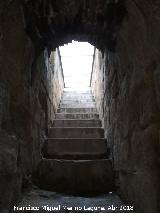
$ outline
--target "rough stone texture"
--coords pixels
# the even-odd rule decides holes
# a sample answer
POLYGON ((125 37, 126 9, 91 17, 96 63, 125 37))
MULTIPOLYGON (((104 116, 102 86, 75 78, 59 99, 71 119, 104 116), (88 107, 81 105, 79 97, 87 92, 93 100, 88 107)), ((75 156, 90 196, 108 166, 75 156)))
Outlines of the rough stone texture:
POLYGON ((56 119, 53 124, 53 127, 86 127, 90 126, 91 127, 101 127, 101 121, 98 119, 92 120, 94 119, 83 120, 85 119, 75 120, 71 119, 67 120, 58 120, 56 119))
MULTIPOLYGON (((50 114, 54 114, 54 109, 52 109, 53 97, 50 95, 56 92, 50 89, 50 84, 54 74, 51 73, 48 63, 48 52, 45 48, 41 53, 39 50, 33 43, 26 33, 24 19, 22 9, 18 0, 14 1, 2 0, 0 3, 0 208, 2 213, 8 213, 11 206, 18 200, 21 195, 31 184, 31 175, 41 157, 40 154, 40 147, 47 133, 48 124, 52 122, 50 114)), ((62 79, 55 79, 52 83, 62 81, 62 79)), ((61 82, 59 88, 63 86, 61 82)))
POLYGON ((7 210, 11 203, 12 203, 18 199, 20 195, 20 184, 22 181, 22 171, 20 171, 20 169, 17 164, 21 162, 18 162, 19 154, 19 149, 20 143, 14 135, 9 135, 4 132, 1 131, 0 134, 0 204, 1 212, 7 212, 7 210))
MULTIPOLYGON (((51 106, 53 106, 54 111, 53 109, 54 115, 57 110, 59 106, 63 92, 64 86, 64 82, 63 71, 61 61, 59 49, 56 49, 56 51, 51 53, 50 59, 49 62, 50 62, 49 66, 50 72, 48 73, 52 73, 53 76, 53 80, 52 78, 51 81, 52 86, 49 91, 50 91, 51 95, 51 99, 52 101, 51 106)), ((54 118, 51 114, 51 119, 53 122, 53 118, 54 118)))
MULTIPOLYGON (((34 103, 33 107, 32 105, 33 112, 34 124, 33 128, 35 141, 34 142, 34 149, 33 158, 34 156, 33 162, 36 163, 38 158, 39 160, 41 157, 41 148, 48 133, 48 129, 52 124, 54 117, 55 119, 55 114, 58 108, 59 103, 63 92, 64 85, 63 78, 63 74, 60 57, 58 48, 51 54, 49 59, 49 57, 48 52, 46 48, 36 60, 34 66, 32 76, 33 74, 32 85, 33 90, 32 99, 32 103, 34 103), (34 75, 35 72, 35 77, 34 75)), ((35 164, 34 167, 36 169, 37 164, 35 164)))
POLYGON ((48 139, 45 143, 43 150, 43 156, 46 158, 66 159, 97 159, 104 158, 109 155, 108 154, 109 150, 107 148, 106 141, 103 139, 85 139, 87 138, 80 139, 82 138, 77 139, 65 138, 57 139, 51 138, 53 139, 48 139))
POLYGON ((84 127, 62 127, 58 128, 50 128, 49 133, 49 137, 51 138, 55 137, 56 138, 67 138, 65 137, 70 138, 103 138, 104 136, 104 131, 103 129, 98 127, 99 128, 95 127, 86 127, 88 128, 84 127))
POLYGON ((23 9, 26 21, 26 26, 27 32, 32 39, 37 45, 42 47, 47 46, 51 49, 67 43, 73 39, 80 41, 88 41, 97 47, 105 49, 105 46, 108 46, 108 48, 114 50, 115 45, 116 41, 116 34, 126 12, 124 4, 125 0, 121 0, 117 1, 113 0, 99 0, 101 1, 94 0, 90 1, 86 0, 61 0, 57 1, 43 0, 32 1, 34 0, 22 0, 23 9))
POLYGON ((158 46, 160 45, 159 41, 160 31, 159 25, 160 9, 160 5, 158 1, 153 2, 149 1, 127 1, 126 6, 128 13, 127 17, 124 21, 120 31, 117 37, 117 45, 115 53, 106 51, 102 60, 101 54, 97 51, 92 76, 92 86, 94 95, 100 110, 103 117, 106 139, 112 151, 112 157, 117 178, 116 183, 120 193, 123 198, 131 202, 136 208, 137 212, 144 213, 148 213, 153 212, 158 213, 160 210, 160 193, 160 163, 159 153, 160 148, 159 137, 160 120, 159 111, 159 60, 160 54, 158 46), (103 103, 98 91, 102 84, 103 77, 104 81, 103 89, 104 93, 104 103, 103 103), (97 62, 96 57, 100 57, 102 64, 97 66, 97 62), (103 73, 101 67, 104 66, 105 69, 103 73), (93 80, 100 75, 96 82, 93 80))
POLYGON ((160 212, 159 199, 160 180, 159 141, 159 113, 157 100, 156 83, 154 78, 155 72, 159 64, 159 59, 160 53, 158 49, 159 43, 160 30, 157 18, 159 17, 160 5, 157 1, 153 4, 149 1, 145 2, 133 1, 128 1, 127 6, 128 14, 128 20, 125 21, 119 35, 117 49, 117 59, 109 64, 108 69, 109 70, 113 63, 114 68, 113 72, 114 76, 113 88, 112 92, 108 86, 107 90, 110 94, 111 101, 110 106, 115 111, 110 111, 110 124, 114 135, 113 146, 113 150, 115 169, 119 172, 120 176, 124 182, 120 182, 120 190, 124 198, 133 202, 139 212, 160 212), (136 29, 135 33, 133 38, 133 29, 136 29))
POLYGON ((26 35, 24 27, 22 12, 18 1, 11 2, 9 1, 1 1, 0 6, 0 147, 0 206, 1 212, 8 212, 11 205, 19 198, 20 192, 25 189, 26 186, 29 182, 31 172, 32 146, 31 116, 30 105, 30 101, 29 97, 31 92, 28 86, 28 82, 30 74, 31 65, 34 53, 34 49, 31 41, 26 35))
POLYGON ((36 185, 38 185, 42 189, 75 195, 87 196, 88 195, 92 196, 93 195, 102 194, 111 191, 113 191, 114 187, 113 182, 113 172, 111 160, 107 159, 82 160, 51 159, 42 159, 38 167, 34 177, 36 185))
POLYGON ((98 110, 100 118, 102 121, 102 126, 104 126, 104 111, 103 107, 104 103, 104 80, 105 72, 104 74, 105 68, 105 64, 104 62, 102 53, 99 50, 95 48, 94 56, 93 61, 92 71, 91 78, 91 87, 94 98, 95 96, 97 110, 98 110))

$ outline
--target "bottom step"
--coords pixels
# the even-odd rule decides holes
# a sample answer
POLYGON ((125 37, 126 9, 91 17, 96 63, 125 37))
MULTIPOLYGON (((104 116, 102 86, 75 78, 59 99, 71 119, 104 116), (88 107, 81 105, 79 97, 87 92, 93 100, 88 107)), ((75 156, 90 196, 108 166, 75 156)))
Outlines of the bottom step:
POLYGON ((113 173, 111 161, 107 159, 93 160, 68 160, 46 159, 42 159, 33 178, 36 185, 37 185, 42 189, 59 192, 77 195, 92 195, 105 193, 113 190, 113 173))

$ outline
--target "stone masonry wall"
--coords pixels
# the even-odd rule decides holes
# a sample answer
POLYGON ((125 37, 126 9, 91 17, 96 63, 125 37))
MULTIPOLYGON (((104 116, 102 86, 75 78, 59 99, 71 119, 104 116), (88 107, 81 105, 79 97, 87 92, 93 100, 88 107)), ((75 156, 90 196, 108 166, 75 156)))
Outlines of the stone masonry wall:
POLYGON ((95 98, 96 102, 96 106, 100 116, 100 118, 102 121, 102 126, 104 126, 104 112, 103 108, 104 102, 104 79, 105 63, 103 63, 103 56, 101 52, 97 49, 95 49, 92 69, 91 80, 91 87, 93 95, 95 98))
POLYGON ((17 1, 12 2, 8 1, 1 1, 0 4, 0 208, 2 213, 7 213, 13 202, 17 201, 21 193, 30 183, 30 178, 32 167, 32 149, 33 143, 32 132, 31 103, 31 88, 29 84, 29 80, 31 71, 31 66, 34 56, 34 48, 30 39, 26 35, 24 29, 23 17, 21 10, 17 1))
MULTIPOLYGON (((94 72, 97 77, 96 85, 93 77, 92 84, 93 92, 98 102, 98 109, 101 105, 101 115, 104 110, 104 123, 105 133, 108 143, 111 148, 116 180, 116 185, 122 198, 132 204, 136 208, 136 212, 141 213, 158 213, 160 210, 160 196, 159 191, 160 187, 159 183, 160 177, 160 140, 159 136, 160 126, 160 107, 159 105, 160 95, 159 91, 160 87, 160 60, 159 62, 160 54, 158 47, 160 46, 160 29, 159 16, 160 6, 158 2, 152 5, 150 1, 143 2, 141 1, 132 1, 128 0, 127 5, 128 16, 124 21, 117 38, 117 43, 116 52, 112 53, 106 50, 104 55, 103 64, 105 64, 105 71, 103 72, 99 65, 95 65, 94 72), (104 104, 98 96, 98 91, 103 84, 102 80, 104 77, 104 88, 101 88, 104 93, 104 104), (99 75, 99 80, 97 80, 99 75)), ((101 57, 97 51, 97 57, 101 57)))
POLYGON ((36 104, 32 108, 36 110, 32 113, 35 119, 34 125, 35 125, 33 129, 39 132, 35 132, 35 142, 33 143, 36 147, 33 150, 36 152, 32 155, 35 159, 32 161, 35 162, 34 168, 36 169, 37 164, 37 160, 41 155, 41 147, 43 147, 43 143, 48 133, 48 129, 52 124, 54 118, 63 92, 64 84, 63 77, 63 73, 59 51, 57 48, 55 51, 51 52, 50 57, 49 56, 48 52, 46 49, 40 54, 42 55, 38 56, 35 62, 34 72, 36 73, 34 78, 33 81, 33 100, 32 102, 36 104), (41 107, 40 108, 40 110, 37 110, 37 107, 41 107), (38 101, 34 102, 34 99, 36 100, 38 101), (36 142, 39 141, 39 143, 36 142), (38 106, 37 105, 38 102, 38 106))
MULTIPOLYGON (((56 51, 52 52, 50 58, 49 62, 50 66, 49 67, 51 71, 52 73, 53 71, 53 78, 51 82, 52 83, 52 87, 51 89, 52 95, 51 99, 53 100, 52 107, 53 105, 53 109, 54 115, 57 110, 58 107, 63 93, 64 85, 64 79, 62 65, 59 49, 56 49, 56 51)), ((53 116, 51 116, 51 117, 53 121, 53 116)))
MULTIPOLYGON (((51 68, 51 65, 48 61, 48 50, 40 51, 34 45, 26 33, 23 13, 18 0, 12 1, 6 0, 0 2, 0 209, 1 213, 8 213, 11 206, 17 202, 21 196, 22 193, 26 191, 31 184, 31 176, 33 171, 41 157, 40 148, 47 134, 48 127, 52 122, 57 105, 52 107, 58 88, 62 91, 63 85, 63 78, 57 75, 58 69, 51 68)), ((56 49, 55 56, 57 58, 58 53, 56 49)), ((58 98, 56 102, 58 105, 58 98)))

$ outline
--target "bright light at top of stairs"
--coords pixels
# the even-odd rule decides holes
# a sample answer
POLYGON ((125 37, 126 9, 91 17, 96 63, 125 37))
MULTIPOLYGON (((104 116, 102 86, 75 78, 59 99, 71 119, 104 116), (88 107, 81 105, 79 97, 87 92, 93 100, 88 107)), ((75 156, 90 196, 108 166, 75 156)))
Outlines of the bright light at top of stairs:
POLYGON ((67 45, 60 47, 60 52, 62 60, 62 64, 64 75, 65 87, 68 88, 81 90, 84 89, 86 90, 90 85, 90 80, 92 68, 94 50, 94 46, 93 46, 87 42, 81 42, 73 41, 67 45))

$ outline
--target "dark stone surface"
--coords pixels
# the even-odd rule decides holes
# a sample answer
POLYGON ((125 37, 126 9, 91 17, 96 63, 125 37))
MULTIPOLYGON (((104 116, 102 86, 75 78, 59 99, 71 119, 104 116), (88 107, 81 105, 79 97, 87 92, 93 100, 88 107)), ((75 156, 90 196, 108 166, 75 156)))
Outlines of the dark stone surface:
POLYGON ((116 41, 116 35, 119 28, 123 19, 126 14, 125 4, 125 0, 121 0, 117 1, 111 0, 103 1, 105 0, 98 1, 94 0, 90 1, 86 0, 85 1, 67 0, 51 1, 47 0, 27 1, 23 0, 23 8, 26 21, 26 26, 27 32, 32 39, 35 43, 43 48, 43 46, 47 46, 50 48, 54 48, 69 42, 73 39, 80 41, 88 41, 94 45, 102 49, 108 48, 113 51, 115 47, 116 41))
POLYGON ((19 153, 18 154, 19 142, 17 139, 14 135, 8 135, 6 132, 2 131, 0 133, 0 206, 1 212, 8 212, 9 210, 10 204, 17 200, 18 199, 20 195, 20 191, 22 180, 22 176, 20 170, 21 169, 17 167, 19 162, 17 162, 19 153))
MULTIPOLYGON (((45 212, 44 208, 43 210, 44 204, 51 208, 51 209, 55 207, 59 207, 59 211, 62 213, 70 212, 70 211, 74 213, 79 212, 83 213, 86 212, 100 213, 102 212, 106 213, 111 212, 110 208, 112 205, 118 208, 113 212, 117 213, 121 213, 123 211, 119 209, 122 207, 120 206, 125 206, 124 202, 115 194, 114 193, 110 193, 98 196, 93 197, 83 197, 67 195, 62 194, 54 192, 41 190, 37 189, 33 189, 33 190, 26 194, 26 195, 23 200, 18 206, 19 207, 23 206, 24 207, 28 207, 28 205, 32 206, 33 207, 39 207, 39 213, 43 213, 45 212)), ((135 213, 135 211, 126 211, 129 212, 135 213)), ((12 211, 16 213, 20 211, 16 210, 18 211, 12 211)), ((57 212, 56 210, 53 212, 57 212)), ((49 212, 49 207, 48 210, 49 212)))
POLYGON ((46 190, 55 191, 66 193, 74 195, 83 195, 81 196, 91 195, 91 196, 105 193, 114 190, 113 176, 113 172, 112 165, 111 161, 107 159, 87 160, 67 160, 63 159, 59 160, 55 159, 43 159, 40 163, 34 176, 34 182, 41 188, 46 190))
POLYGON ((158 1, 154 2, 140 0, 142 1, 126 1, 126 8, 128 12, 127 19, 124 20, 121 28, 118 34, 117 39, 116 53, 112 53, 108 51, 103 55, 97 52, 97 56, 102 63, 98 66, 95 62, 95 70, 93 74, 93 80, 97 77, 96 85, 92 80, 93 90, 101 116, 103 120, 107 142, 111 149, 116 175, 116 183, 122 197, 130 202, 135 206, 138 213, 148 213, 153 212, 158 213, 160 210, 159 202, 160 190, 160 163, 159 152, 160 148, 159 137, 160 122, 159 107, 159 60, 160 54, 159 47, 160 43, 158 39, 160 35, 159 20, 160 5, 158 1), (99 96, 102 84, 104 93, 99 96), (101 101, 101 97, 104 97, 104 103, 101 101))
MULTIPOLYGON (((48 61, 47 51, 46 49, 40 53, 26 33, 24 19, 22 9, 19 1, 1 1, 0 4, 0 206, 1 212, 8 213, 10 208, 20 197, 21 193, 30 187, 32 170, 34 170, 41 157, 40 149, 45 137, 47 133, 48 125, 52 122, 57 105, 53 105, 53 95, 55 100, 56 89, 53 90, 53 85, 51 85, 51 80, 54 76, 50 63, 47 67, 46 61, 48 61)), ((56 78, 56 81, 57 90, 61 87, 56 78)))

